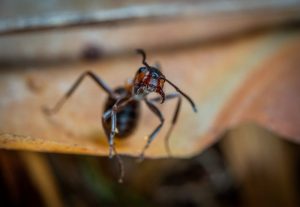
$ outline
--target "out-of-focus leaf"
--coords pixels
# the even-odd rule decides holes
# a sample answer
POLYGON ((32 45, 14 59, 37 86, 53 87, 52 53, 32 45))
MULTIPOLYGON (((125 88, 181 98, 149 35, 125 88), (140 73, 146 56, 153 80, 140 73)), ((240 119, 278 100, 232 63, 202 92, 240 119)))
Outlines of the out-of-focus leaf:
MULTIPOLYGON (((287 30, 249 36, 212 45, 198 46, 188 49, 148 54, 149 63, 154 64, 157 60, 161 64, 164 74, 195 100, 198 108, 197 115, 193 112, 187 101, 183 100, 183 107, 173 134, 171 136, 171 149, 175 156, 189 156, 197 153, 209 146, 228 128, 245 121, 257 122, 273 131, 296 141, 300 139, 300 98, 299 94, 300 88, 300 30, 287 30)), ((83 63, 72 65, 29 68, 17 70, 1 70, 0 83, 0 132, 0 148, 70 153, 93 154, 104 155, 108 154, 108 145, 101 126, 101 117, 106 94, 90 80, 85 80, 59 113, 51 117, 45 116, 41 110, 42 106, 53 106, 83 71, 91 69, 110 85, 115 87, 124 83, 126 79, 132 77, 141 63, 141 58, 137 56, 126 57, 104 60, 100 62, 91 64, 83 63)), ((145 138, 157 125, 160 121, 142 104, 143 108, 139 125, 135 133, 131 136, 124 140, 117 140, 117 148, 120 153, 132 155, 138 155, 145 143, 145 138)), ((160 157, 166 155, 163 138, 169 126, 175 106, 175 101, 169 101, 162 105, 158 104, 166 118, 165 126, 148 150, 146 155, 150 157, 160 157)), ((168 86, 166 90, 170 92, 172 88, 168 86)))
POLYGON ((249 32, 300 21, 300 0, 294 0, 246 0, 242 1, 232 0, 221 0, 203 1, 187 0, 183 1, 177 0, 155 0, 150 2, 146 0, 124 0, 119 2, 91 0, 83 2, 79 1, 50 1, 52 2, 28 0, 23 5, 17 0, 1 0, 0 5, 0 46, 6 50, 0 50, 0 63, 12 65, 27 62, 59 60, 72 60, 80 58, 88 58, 93 59, 109 55, 114 55, 122 53, 128 53, 134 49, 141 46, 145 49, 179 47, 183 45, 192 45, 198 42, 212 41, 249 32), (163 34, 168 38, 161 38, 163 34))
POLYGON ((33 182, 39 190, 40 191, 46 205, 47 206, 54 206, 61 207, 63 206, 61 197, 60 196, 58 192, 57 184, 55 179, 51 173, 51 169, 46 159, 41 154, 33 153, 27 153, 29 152, 21 154, 22 160, 23 160, 29 175, 33 182))

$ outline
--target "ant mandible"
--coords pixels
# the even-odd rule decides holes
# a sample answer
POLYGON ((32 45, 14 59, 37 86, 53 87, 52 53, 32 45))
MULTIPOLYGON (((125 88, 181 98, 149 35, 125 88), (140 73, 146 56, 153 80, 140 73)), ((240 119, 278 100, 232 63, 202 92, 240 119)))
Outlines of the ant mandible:
POLYGON ((49 115, 56 113, 73 93, 85 77, 88 76, 93 80, 108 94, 108 98, 106 102, 102 119, 102 124, 109 143, 109 157, 113 158, 113 152, 116 156, 121 170, 119 181, 121 182, 124 175, 123 163, 115 148, 114 141, 114 137, 123 138, 129 136, 135 128, 138 122, 140 107, 140 101, 144 101, 151 111, 159 118, 160 122, 158 126, 154 130, 147 138, 147 142, 144 147, 139 157, 142 161, 144 158, 144 153, 158 133, 164 124, 164 118, 161 112, 154 104, 155 103, 161 101, 161 105, 166 100, 177 98, 177 103, 172 120, 171 125, 165 137, 165 147, 169 157, 171 154, 169 144, 169 137, 177 120, 181 105, 182 95, 190 103, 194 111, 197 112, 196 106, 191 98, 183 92, 173 83, 164 76, 158 67, 150 66, 146 61, 146 53, 141 49, 137 49, 137 53, 142 56, 142 62, 144 66, 139 68, 135 75, 134 79, 129 83, 122 87, 118 87, 113 91, 105 82, 92 72, 88 71, 84 72, 61 99, 57 103, 52 109, 46 109, 45 112, 49 115), (169 83, 178 92, 165 95, 163 90, 165 82, 169 83), (161 96, 149 99, 148 100, 147 95, 154 92, 157 93, 161 96))

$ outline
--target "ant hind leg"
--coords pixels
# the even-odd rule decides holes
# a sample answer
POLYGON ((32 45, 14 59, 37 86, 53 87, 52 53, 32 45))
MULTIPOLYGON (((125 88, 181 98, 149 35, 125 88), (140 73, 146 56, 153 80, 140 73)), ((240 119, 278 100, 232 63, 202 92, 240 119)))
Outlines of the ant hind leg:
POLYGON ((87 76, 91 78, 96 82, 96 84, 100 86, 109 96, 114 97, 115 97, 115 95, 114 93, 106 83, 95 74, 94 73, 90 71, 87 71, 82 74, 79 77, 71 87, 65 94, 56 104, 53 108, 43 108, 43 112, 44 110, 45 114, 50 115, 57 113, 68 99, 74 92, 78 87, 84 78, 85 77, 87 76))

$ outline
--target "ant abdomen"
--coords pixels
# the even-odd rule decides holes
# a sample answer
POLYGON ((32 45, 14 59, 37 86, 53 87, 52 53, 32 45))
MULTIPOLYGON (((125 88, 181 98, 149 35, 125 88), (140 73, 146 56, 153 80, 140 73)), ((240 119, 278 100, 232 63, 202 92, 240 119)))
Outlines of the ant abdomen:
MULTIPOLYGON (((132 134, 138 124, 140 112, 140 102, 139 102, 135 100, 130 101, 125 107, 118 112, 117 113, 117 122, 116 124, 117 128, 116 132, 115 137, 120 138, 125 138, 132 134)), ((105 104, 104 111, 104 112, 111 109, 116 102, 117 101, 114 97, 109 96, 105 104)), ((104 122, 104 129, 107 135, 108 134, 109 134, 111 130, 111 117, 104 122)), ((114 92, 120 95, 126 95, 126 93, 128 93, 124 87, 119 87, 114 90, 114 92)))

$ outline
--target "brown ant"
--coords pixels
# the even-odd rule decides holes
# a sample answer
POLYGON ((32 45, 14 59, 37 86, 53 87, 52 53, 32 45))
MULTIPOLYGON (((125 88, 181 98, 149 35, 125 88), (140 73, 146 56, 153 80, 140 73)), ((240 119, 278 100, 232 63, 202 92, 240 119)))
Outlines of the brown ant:
POLYGON ((159 119, 160 123, 148 137, 147 141, 139 157, 142 161, 144 158, 144 153, 158 133, 162 127, 164 122, 164 118, 161 112, 153 103, 161 101, 161 105, 166 100, 177 98, 177 103, 171 124, 165 138, 165 148, 169 155, 171 155, 169 144, 169 137, 177 120, 181 105, 181 96, 185 97, 190 104, 195 112, 197 112, 196 106, 190 97, 180 90, 177 86, 167 79, 157 67, 150 66, 146 61, 146 55, 144 51, 138 48, 137 53, 142 55, 142 62, 144 66, 139 68, 135 75, 134 79, 128 84, 122 87, 119 87, 113 90, 105 84, 105 82, 92 72, 88 71, 84 72, 61 99, 57 103, 53 109, 46 109, 46 113, 50 115, 58 112, 67 99, 72 95, 75 90, 87 75, 91 78, 108 94, 108 98, 106 102, 102 119, 102 124, 108 140, 109 146, 109 157, 113 158, 113 152, 116 156, 120 167, 120 176, 119 180, 121 183, 124 175, 123 163, 115 148, 114 141, 114 137, 122 138, 126 137, 132 133, 138 123, 140 107, 140 101, 144 101, 149 108, 159 119), (178 93, 174 93, 165 95, 163 89, 165 82, 169 83, 178 93), (161 96, 155 98, 147 99, 147 95, 153 92, 158 94, 161 96))

